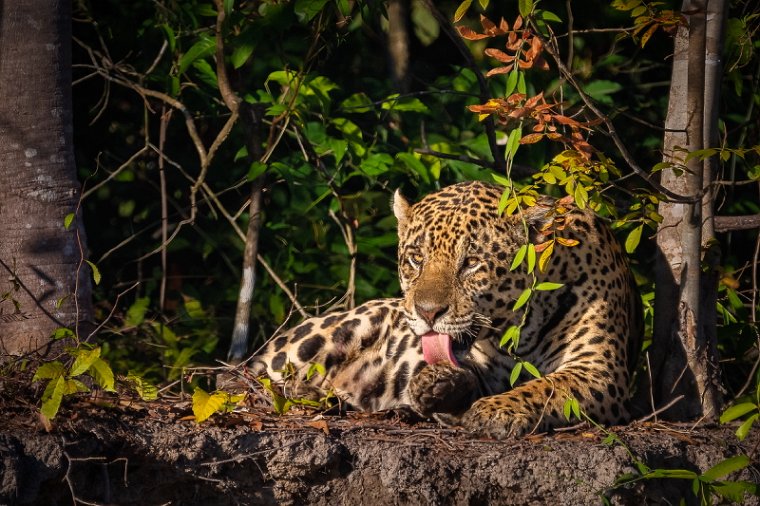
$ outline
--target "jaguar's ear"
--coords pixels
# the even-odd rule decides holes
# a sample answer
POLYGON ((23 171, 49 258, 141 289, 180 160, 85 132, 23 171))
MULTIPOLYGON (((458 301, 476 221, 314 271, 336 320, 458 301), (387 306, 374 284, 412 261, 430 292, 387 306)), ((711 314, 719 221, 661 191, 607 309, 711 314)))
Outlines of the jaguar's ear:
POLYGON ((398 229, 399 235, 404 231, 407 225, 410 209, 411 207, 409 203, 401 193, 400 189, 396 189, 392 198, 392 206, 394 214, 398 222, 398 229))

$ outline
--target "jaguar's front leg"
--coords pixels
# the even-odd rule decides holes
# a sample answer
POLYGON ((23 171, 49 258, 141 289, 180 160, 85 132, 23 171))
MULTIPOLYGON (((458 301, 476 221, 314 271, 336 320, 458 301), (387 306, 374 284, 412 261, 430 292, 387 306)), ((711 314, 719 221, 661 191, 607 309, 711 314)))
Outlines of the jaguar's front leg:
POLYGON ((434 416, 440 421, 447 424, 458 424, 458 416, 465 412, 479 396, 479 389, 477 379, 473 373, 468 369, 444 363, 428 364, 415 376, 411 378, 409 389, 411 408, 423 416, 434 416))

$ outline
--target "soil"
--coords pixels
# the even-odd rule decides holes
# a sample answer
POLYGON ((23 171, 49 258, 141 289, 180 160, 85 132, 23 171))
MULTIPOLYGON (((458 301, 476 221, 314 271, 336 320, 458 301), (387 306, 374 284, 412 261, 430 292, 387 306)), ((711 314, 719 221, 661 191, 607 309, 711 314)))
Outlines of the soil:
MULTIPOLYGON (((428 422, 413 422, 398 413, 325 415, 300 411, 281 416, 255 405, 246 412, 217 415, 200 425, 193 421, 189 401, 145 403, 90 399, 67 404, 52 426, 41 423, 33 405, 0 396, 0 504, 161 504, 184 505, 200 504, 431 505, 604 504, 634 505, 651 504, 699 504, 691 489, 691 479, 652 479, 616 486, 621 477, 636 472, 633 456, 652 468, 685 469, 701 472, 730 456, 746 453, 754 458, 752 465, 729 479, 759 482, 760 466, 757 459, 760 431, 754 430, 744 442, 738 442, 731 427, 643 423, 611 428, 624 444, 606 442, 607 433, 590 426, 503 442, 477 438, 460 430, 443 428, 428 422)), ((758 497, 745 496, 746 504, 760 504, 758 497)))

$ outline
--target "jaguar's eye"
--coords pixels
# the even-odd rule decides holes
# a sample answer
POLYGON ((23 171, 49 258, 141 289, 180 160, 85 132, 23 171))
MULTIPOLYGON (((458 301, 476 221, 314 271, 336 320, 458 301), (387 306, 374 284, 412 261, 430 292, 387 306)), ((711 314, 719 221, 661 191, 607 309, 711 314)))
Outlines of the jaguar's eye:
POLYGON ((424 259, 422 254, 418 252, 412 252, 407 255, 407 260, 413 267, 418 268, 422 265, 424 259))
POLYGON ((470 256, 472 257, 467 257, 465 258, 463 263, 462 268, 466 270, 471 270, 479 266, 481 262, 479 258, 478 257, 474 257, 470 256))

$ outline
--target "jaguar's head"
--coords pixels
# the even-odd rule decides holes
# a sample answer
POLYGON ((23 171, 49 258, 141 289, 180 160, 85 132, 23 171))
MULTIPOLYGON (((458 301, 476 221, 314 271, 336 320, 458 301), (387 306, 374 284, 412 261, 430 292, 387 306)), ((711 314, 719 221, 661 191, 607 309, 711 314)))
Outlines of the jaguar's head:
POLYGON ((473 337, 481 327, 488 326, 496 318, 509 319, 513 316, 509 308, 525 286, 525 275, 509 271, 517 249, 526 242, 529 223, 524 216, 505 216, 497 211, 503 188, 479 182, 469 182, 450 186, 427 196, 412 206, 397 190, 393 200, 394 213, 398 221, 399 246, 398 264, 401 287, 404 293, 404 306, 410 327, 416 335, 424 336, 431 333, 448 335, 455 341, 473 337))

